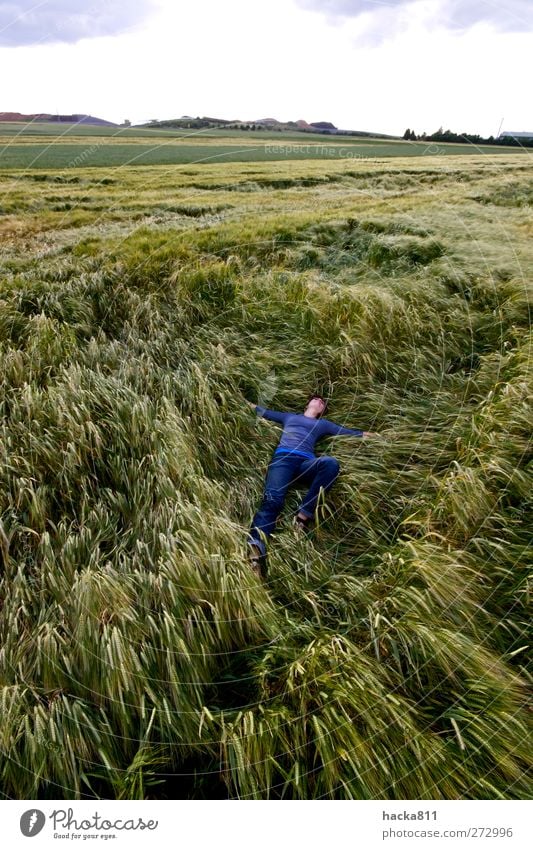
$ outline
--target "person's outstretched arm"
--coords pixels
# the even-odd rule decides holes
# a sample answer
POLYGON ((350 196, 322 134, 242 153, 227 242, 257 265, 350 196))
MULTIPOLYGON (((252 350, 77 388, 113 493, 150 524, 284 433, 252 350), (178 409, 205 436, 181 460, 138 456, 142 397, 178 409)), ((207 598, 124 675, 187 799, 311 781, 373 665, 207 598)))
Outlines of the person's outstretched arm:
POLYGON ((253 408, 259 416, 271 421, 277 422, 283 424, 285 423, 286 419, 290 414, 289 413, 272 410, 253 403, 248 401, 247 403, 253 408))
POLYGON ((372 437, 379 435, 376 433, 363 431, 363 430, 347 428, 328 420, 321 420, 323 425, 323 433, 327 436, 346 435, 350 435, 358 437, 372 437))

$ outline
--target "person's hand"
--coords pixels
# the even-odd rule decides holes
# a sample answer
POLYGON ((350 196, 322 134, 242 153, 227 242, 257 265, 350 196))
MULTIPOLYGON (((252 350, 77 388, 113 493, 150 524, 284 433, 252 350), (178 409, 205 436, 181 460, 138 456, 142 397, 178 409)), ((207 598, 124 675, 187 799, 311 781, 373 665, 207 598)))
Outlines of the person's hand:
POLYGON ((250 405, 249 406, 255 409, 256 405, 255 403, 248 401, 246 402, 250 405))
POLYGON ((379 433, 373 432, 363 432, 363 438, 374 437, 379 437, 380 435, 379 433))

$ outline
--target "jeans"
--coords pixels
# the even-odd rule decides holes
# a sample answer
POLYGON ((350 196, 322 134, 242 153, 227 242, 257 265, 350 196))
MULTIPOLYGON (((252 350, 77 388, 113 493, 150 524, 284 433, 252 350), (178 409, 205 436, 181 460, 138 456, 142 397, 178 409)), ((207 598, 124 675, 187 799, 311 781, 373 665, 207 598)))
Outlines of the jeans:
POLYGON ((340 468, 338 460, 330 455, 310 458, 295 454, 286 453, 274 455, 269 463, 262 502, 253 519, 248 539, 248 545, 257 545, 262 555, 266 555, 266 546, 259 533, 261 530, 268 538, 275 528, 277 518, 283 507, 287 491, 291 485, 300 487, 310 485, 307 493, 298 511, 310 518, 314 516, 321 486, 325 492, 329 490, 337 478, 340 468))

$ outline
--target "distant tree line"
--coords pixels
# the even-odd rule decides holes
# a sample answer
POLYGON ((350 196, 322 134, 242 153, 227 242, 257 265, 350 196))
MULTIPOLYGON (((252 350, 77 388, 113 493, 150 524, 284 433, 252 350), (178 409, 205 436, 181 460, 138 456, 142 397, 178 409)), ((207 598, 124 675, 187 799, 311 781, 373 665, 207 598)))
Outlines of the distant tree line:
MULTIPOLYGON (((288 131, 302 133, 308 133, 326 135, 353 136, 363 138, 379 138, 397 140, 397 136, 387 134, 362 131, 340 130, 329 122, 316 122, 303 127, 296 121, 289 121, 277 124, 250 122, 245 122, 204 117, 183 116, 180 118, 160 120, 154 119, 136 126, 147 128, 155 128, 170 129, 174 128, 195 129, 225 129, 247 131, 263 131, 281 133, 288 131)), ((130 122, 126 121, 120 126, 130 126, 130 122)))
POLYGON ((160 121, 156 119, 152 119, 146 126, 165 128, 182 128, 193 129, 216 128, 250 130, 256 131, 265 129, 264 125, 252 123, 230 122, 217 119, 196 117, 198 118, 188 118, 172 119, 160 121))
POLYGON ((481 137, 480 135, 464 133, 462 134, 454 133, 448 129, 444 131, 441 126, 437 131, 430 135, 424 133, 418 135, 408 127, 403 136, 404 140, 414 141, 468 143, 479 145, 502 145, 520 147, 533 147, 533 138, 529 138, 525 137, 517 138, 510 136, 501 136, 496 138, 492 135, 487 138, 481 137))

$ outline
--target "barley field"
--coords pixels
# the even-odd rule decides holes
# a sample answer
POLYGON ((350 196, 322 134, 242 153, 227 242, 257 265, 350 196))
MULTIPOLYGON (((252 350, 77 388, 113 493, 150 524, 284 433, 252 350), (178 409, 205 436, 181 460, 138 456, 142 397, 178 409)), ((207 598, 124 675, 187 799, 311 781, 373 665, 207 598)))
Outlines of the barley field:
POLYGON ((0 791, 5 798, 454 799, 522 799, 531 797, 531 553, 531 329, 533 168, 526 152, 322 159, 96 167, 83 160, 63 169, 0 166, 0 650, 1 734, 0 791), (380 434, 375 439, 329 438, 317 450, 340 459, 341 475, 320 507, 318 528, 310 538, 297 538, 289 521, 303 493, 292 489, 269 549, 269 572, 261 582, 246 563, 246 536, 281 429, 254 414, 246 400, 297 412, 314 390, 329 394, 328 419, 380 434))
POLYGON ((151 165, 201 164, 221 164, 237 162, 338 159, 373 160, 377 157, 412 157, 472 155, 528 157, 528 150, 502 146, 449 143, 441 144, 429 141, 415 141, 295 132, 249 131, 210 128, 201 130, 127 127, 104 127, 76 124, 6 122, 0 124, 0 169, 59 169, 70 171, 83 167, 128 168, 151 165))

